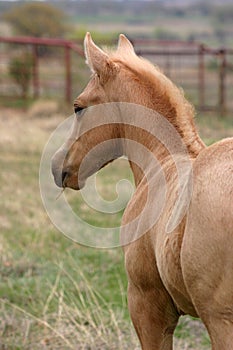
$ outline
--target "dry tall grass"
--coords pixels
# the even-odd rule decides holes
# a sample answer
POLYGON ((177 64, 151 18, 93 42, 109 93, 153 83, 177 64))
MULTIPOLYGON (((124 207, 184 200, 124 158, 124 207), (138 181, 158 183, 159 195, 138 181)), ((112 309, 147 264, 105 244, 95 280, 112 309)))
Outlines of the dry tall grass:
MULTIPOLYGON (((47 110, 43 100, 43 119, 40 114, 39 103, 28 112, 18 111, 10 109, 2 109, 0 116, 0 161, 1 165, 0 180, 1 191, 0 202, 0 255, 1 259, 0 276, 0 349, 46 350, 67 349, 83 350, 112 349, 139 349, 138 341, 128 316, 126 297, 126 283, 123 269, 123 257, 119 251, 106 251, 96 252, 84 249, 67 240, 55 230, 47 217, 41 202, 38 184, 38 170, 41 153, 49 135, 65 117, 58 113, 55 105, 49 102, 47 110), (118 272, 112 272, 118 264, 122 266, 118 272), (51 111, 46 116, 46 110, 51 111)), ((205 350, 210 348, 205 329, 199 321, 186 317, 181 319, 176 331, 174 350, 194 349, 205 350)), ((201 133, 209 139, 212 135, 215 139, 227 129, 227 135, 232 134, 233 123, 214 118, 212 122, 200 121, 201 133)))

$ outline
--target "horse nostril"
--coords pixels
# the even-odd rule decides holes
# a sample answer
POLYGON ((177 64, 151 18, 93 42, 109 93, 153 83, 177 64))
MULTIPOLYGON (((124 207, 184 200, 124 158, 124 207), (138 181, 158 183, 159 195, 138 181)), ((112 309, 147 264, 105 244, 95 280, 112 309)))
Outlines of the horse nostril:
POLYGON ((63 172, 62 170, 62 185, 63 185, 65 180, 68 175, 68 171, 64 170, 63 172))

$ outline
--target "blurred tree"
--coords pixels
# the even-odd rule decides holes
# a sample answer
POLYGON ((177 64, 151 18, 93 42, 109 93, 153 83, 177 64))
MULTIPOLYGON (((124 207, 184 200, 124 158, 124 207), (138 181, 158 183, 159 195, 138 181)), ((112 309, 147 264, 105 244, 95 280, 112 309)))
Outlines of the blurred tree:
MULTIPOLYGON (((115 43, 120 33, 116 31, 107 31, 101 32, 93 29, 91 33, 93 38, 97 43, 102 43, 106 44, 108 42, 112 44, 114 41, 115 43)), ((82 43, 86 33, 88 30, 88 28, 84 26, 80 26, 78 27, 68 35, 68 38, 72 40, 78 41, 82 43)))
POLYGON ((14 29, 17 34, 24 35, 29 35, 37 37, 54 37, 63 36, 65 32, 65 24, 64 26, 65 17, 64 13, 58 9, 51 5, 46 3, 39 3, 29 2, 19 6, 15 6, 10 10, 4 14, 4 19, 10 23, 14 29))
POLYGON ((10 75, 18 86, 20 90, 21 97, 23 98, 27 98, 29 90, 31 78, 32 78, 32 65, 33 67, 32 59, 31 55, 26 52, 23 53, 17 57, 13 57, 10 62, 9 65, 9 73, 10 75))
POLYGON ((214 5, 212 2, 212 0, 198 0, 197 2, 193 2, 188 9, 189 13, 190 11, 197 16, 199 15, 204 16, 210 16, 213 10, 214 5))
POLYGON ((231 5, 225 5, 221 6, 215 6, 213 10, 212 23, 216 37, 218 38, 221 44, 226 45, 226 40, 228 36, 232 37, 232 33, 233 13, 233 6, 231 5))
POLYGON ((155 39, 160 40, 181 40, 181 39, 178 33, 175 32, 164 28, 157 27, 154 32, 154 35, 155 39))

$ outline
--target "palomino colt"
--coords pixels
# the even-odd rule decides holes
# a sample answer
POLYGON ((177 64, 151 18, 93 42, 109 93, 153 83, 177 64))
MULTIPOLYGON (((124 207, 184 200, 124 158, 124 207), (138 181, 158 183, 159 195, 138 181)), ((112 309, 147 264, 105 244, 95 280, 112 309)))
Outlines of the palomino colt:
MULTIPOLYGON (((128 302, 130 314, 143 350, 172 350, 173 334, 180 315, 187 314, 201 318, 208 330, 213 350, 233 350, 233 164, 233 139, 226 139, 209 147, 205 146, 199 137, 193 121, 193 108, 185 99, 181 91, 155 67, 135 54, 133 47, 124 35, 120 35, 118 47, 115 52, 105 52, 94 44, 88 32, 84 43, 87 62, 93 74, 86 88, 76 99, 74 105, 76 116, 72 133, 60 150, 54 156, 52 162, 52 170, 56 184, 61 187, 68 187, 78 190, 83 187, 87 178, 109 162, 123 155, 128 157, 134 176, 136 190, 124 213, 121 233, 125 256, 125 262, 128 278, 128 302), (191 170, 183 173, 184 187, 190 186, 190 196, 183 214, 167 230, 167 224, 178 201, 183 208, 182 199, 177 201, 179 177, 182 177, 182 168, 179 174, 177 164, 179 157, 179 151, 174 151, 175 155, 165 146, 174 140, 172 136, 166 137, 166 129, 161 137, 162 125, 170 125, 175 131, 184 146, 191 170), (134 114, 130 116, 132 124, 124 121, 127 116, 120 103, 155 112, 155 118, 150 128, 157 127, 159 136, 134 124, 134 114), (119 109, 114 107, 116 123, 113 116, 109 114, 109 121, 82 132, 98 106, 110 106, 112 102, 119 105, 119 109), (84 162, 85 158, 93 147, 95 156, 84 162), (164 198, 159 190, 166 182, 166 192, 164 198), (157 206, 161 205, 157 220, 153 221, 157 206), (139 164, 137 155, 142 151, 143 155, 141 159, 143 164, 139 164), (152 203, 144 209, 149 196, 152 203), (162 115, 167 124, 157 117, 162 115), (140 151, 136 149, 136 144, 141 145, 140 151), (143 152, 148 149, 148 159, 143 152), (135 221, 143 212, 142 218, 135 221)), ((141 120, 148 118, 141 113, 141 120)), ((100 112, 95 118, 101 119, 100 112)))

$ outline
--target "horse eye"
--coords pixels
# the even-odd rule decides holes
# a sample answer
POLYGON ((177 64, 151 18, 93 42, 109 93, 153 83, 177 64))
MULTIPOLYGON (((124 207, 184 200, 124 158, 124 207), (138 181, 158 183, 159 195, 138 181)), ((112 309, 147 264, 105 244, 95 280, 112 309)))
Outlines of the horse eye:
POLYGON ((76 106, 74 109, 75 114, 78 116, 80 116, 81 115, 84 108, 85 107, 76 106))

